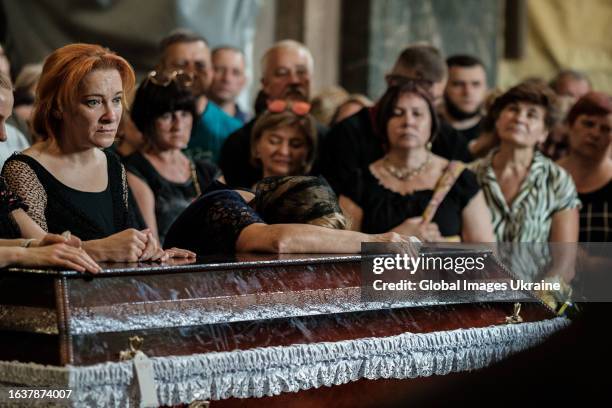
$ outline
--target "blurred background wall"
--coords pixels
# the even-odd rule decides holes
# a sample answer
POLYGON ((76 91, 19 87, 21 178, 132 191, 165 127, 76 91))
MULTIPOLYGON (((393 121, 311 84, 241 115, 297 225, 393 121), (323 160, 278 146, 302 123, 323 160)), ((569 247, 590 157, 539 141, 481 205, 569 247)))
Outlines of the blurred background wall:
POLYGON ((259 61, 265 49, 278 39, 291 38, 304 42, 313 52, 316 63, 314 79, 315 92, 329 85, 340 84, 352 92, 363 92, 374 98, 380 96, 384 85, 384 76, 403 47, 414 41, 427 41, 439 47, 445 54, 470 53, 479 57, 486 63, 491 84, 506 87, 526 77, 540 77, 548 81, 561 67, 583 70, 592 80, 595 89, 612 92, 612 1, 608 0, 260 0, 20 0, 0 0, 0 40, 5 46, 15 75, 23 64, 41 60, 52 50, 67 43, 79 41, 102 43, 127 58, 141 74, 152 68, 157 58, 157 42, 173 28, 180 26, 191 28, 207 37, 212 47, 223 44, 238 46, 245 50, 249 67, 250 86, 242 98, 246 106, 250 105, 259 86, 260 70, 259 61))
POLYGON ((526 77, 536 76, 550 79, 558 69, 571 68, 585 72, 591 79, 596 90, 612 93, 612 0, 527 0, 527 29, 525 54, 520 58, 500 60, 499 71, 499 85, 506 87, 526 77))

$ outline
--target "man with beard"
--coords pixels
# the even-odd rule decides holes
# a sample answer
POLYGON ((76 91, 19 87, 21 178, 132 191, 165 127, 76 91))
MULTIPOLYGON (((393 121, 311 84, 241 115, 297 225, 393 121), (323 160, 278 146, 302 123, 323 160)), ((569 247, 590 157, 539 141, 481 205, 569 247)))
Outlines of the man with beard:
MULTIPOLYGON (((293 40, 285 40, 278 42, 268 49, 262 58, 261 65, 262 76, 261 80, 262 88, 255 105, 264 105, 263 101, 282 99, 286 100, 309 101, 310 95, 310 83, 314 62, 311 52, 302 44, 293 40)), ((262 177, 262 170, 250 164, 250 136, 257 116, 241 128, 229 136, 222 148, 219 163, 227 184, 234 187, 244 187, 249 188, 262 177)), ((325 126, 317 124, 317 136, 320 143, 327 130, 325 126)), ((320 171, 316 159, 311 173, 316 174, 320 171)), ((263 106, 256 107, 256 114, 260 114, 263 106)))
MULTIPOLYGON (((385 152, 379 132, 375 127, 374 119, 378 105, 364 109, 334 125, 328 134, 323 151, 322 163, 324 175, 337 194, 341 194, 355 182, 357 173, 368 170, 368 166, 383 156, 385 152)), ((435 104, 441 103, 447 77, 446 64, 438 49, 428 44, 413 44, 404 49, 397 59, 391 71, 386 77, 387 85, 391 87, 409 80, 415 81, 428 90, 435 104)), ((472 157, 467 149, 467 143, 463 136, 442 120, 437 135, 434 135, 431 145, 431 152, 450 160, 471 161, 472 157)))
POLYGON ((210 50, 206 39, 196 33, 183 29, 178 29, 171 33, 160 42, 161 58, 159 69, 165 79, 184 82, 184 86, 189 87, 197 99, 196 106, 199 117, 194 119, 191 136, 187 149, 194 160, 205 159, 216 162, 223 143, 228 136, 242 125, 239 120, 228 115, 217 105, 206 97, 213 79, 213 70, 210 50), (182 71, 193 78, 187 81, 181 76, 173 74, 178 71, 182 71))
POLYGON ((465 137, 468 143, 479 136, 481 122, 483 117, 482 106, 485 100, 487 92, 487 78, 483 63, 475 57, 467 55, 457 55, 449 57, 446 62, 448 69, 448 81, 444 93, 444 104, 441 110, 442 117, 454 128, 465 137))

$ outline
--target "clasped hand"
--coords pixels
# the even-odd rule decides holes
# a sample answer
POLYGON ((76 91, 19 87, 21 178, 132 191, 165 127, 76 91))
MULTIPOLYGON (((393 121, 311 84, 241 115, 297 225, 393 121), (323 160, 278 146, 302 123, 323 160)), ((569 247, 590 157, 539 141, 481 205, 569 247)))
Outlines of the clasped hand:
POLYGON ((157 239, 149 229, 139 230, 130 228, 110 236, 101 240, 96 241, 95 248, 92 248, 95 258, 99 261, 126 262, 142 262, 151 261, 162 262, 170 258, 192 258, 197 255, 190 251, 177 248, 166 250, 162 249, 157 239))

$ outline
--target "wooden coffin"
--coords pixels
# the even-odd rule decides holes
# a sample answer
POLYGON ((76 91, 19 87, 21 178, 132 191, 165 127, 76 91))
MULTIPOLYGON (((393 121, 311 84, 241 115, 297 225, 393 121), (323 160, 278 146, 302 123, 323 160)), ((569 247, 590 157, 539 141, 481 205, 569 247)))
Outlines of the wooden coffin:
MULTIPOLYGON (((492 337, 500 340, 500 353, 480 365, 487 364, 512 352, 512 341, 503 342, 508 316, 512 314, 514 299, 494 299, 475 302, 411 302, 404 299, 390 302, 363 302, 361 296, 361 256, 294 255, 288 256, 240 254, 230 258, 203 258, 192 264, 103 265, 104 271, 94 276, 80 274, 73 271, 11 269, 0 272, 0 361, 31 363, 64 367, 97 367, 104 363, 119 363, 121 352, 129 348, 130 338, 137 336, 144 339, 140 348, 150 359, 171 357, 214 356, 230 358, 241 353, 292 350, 300 346, 325 345, 325 350, 365 339, 396 339, 407 334, 425 335, 463 330, 501 330, 492 337)), ((299 402, 301 394, 312 393, 316 386, 342 384, 365 379, 360 368, 347 368, 352 373, 343 379, 337 374, 317 385, 305 380, 297 385, 276 384, 272 386, 268 378, 264 388, 254 391, 255 386, 242 376, 241 391, 219 391, 218 383, 210 393, 202 393, 202 399, 221 399, 279 394, 288 391, 301 391, 289 395, 292 404, 299 402)), ((523 303, 521 314, 524 324, 556 321, 546 333, 556 330, 566 324, 555 320, 554 313, 536 301, 523 303)), ((368 370, 379 372, 378 378, 403 378, 461 371, 462 364, 455 362, 452 367, 423 370, 401 375, 391 373, 386 377, 379 366, 368 370)), ((368 389, 386 394, 390 387, 404 387, 406 383, 381 379, 377 382, 367 381, 368 389)), ((194 395, 184 391, 180 396, 163 394, 160 398, 160 404, 188 403, 194 395)), ((506 272, 491 256, 487 269, 488 276, 498 278, 506 272)), ((354 398, 354 387, 343 386, 333 398, 354 398)), ((139 396, 133 388, 125 396, 131 401, 139 396)), ((268 369, 262 366, 258 373, 265 376, 268 369)), ((367 353, 353 360, 367 359, 367 353)), ((237 400, 227 399, 224 404, 231 404, 237 400)), ((202 372, 201 377, 215 374, 202 372)), ((279 397, 285 405, 287 397, 279 397)), ((232 382, 231 375, 223 380, 232 382)))

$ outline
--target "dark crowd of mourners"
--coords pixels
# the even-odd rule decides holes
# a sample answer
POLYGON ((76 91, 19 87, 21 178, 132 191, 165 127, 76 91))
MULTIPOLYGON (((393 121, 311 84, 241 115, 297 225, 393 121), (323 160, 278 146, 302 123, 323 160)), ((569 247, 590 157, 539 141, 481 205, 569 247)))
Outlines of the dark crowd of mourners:
POLYGON ((0 265, 55 266, 96 273, 100 262, 142 262, 251 251, 281 253, 359 253, 362 242, 410 242, 413 236, 424 242, 609 242, 612 238, 612 100, 609 94, 592 90, 590 80, 580 72, 564 69, 550 82, 535 77, 502 91, 490 89, 484 64, 472 55, 455 55, 445 59, 437 48, 419 42, 402 50, 386 76, 385 93, 375 101, 335 86, 312 98, 311 91, 315 62, 309 50, 299 42, 284 39, 266 50, 261 61, 261 85, 252 116, 236 102, 247 81, 244 53, 230 45, 211 50, 206 39, 193 32, 178 28, 161 41, 158 65, 137 84, 133 68, 124 58, 99 45, 76 43, 56 49, 40 64, 25 65, 13 83, 4 52, 0 52, 0 237, 0 265))

